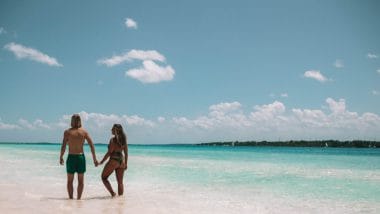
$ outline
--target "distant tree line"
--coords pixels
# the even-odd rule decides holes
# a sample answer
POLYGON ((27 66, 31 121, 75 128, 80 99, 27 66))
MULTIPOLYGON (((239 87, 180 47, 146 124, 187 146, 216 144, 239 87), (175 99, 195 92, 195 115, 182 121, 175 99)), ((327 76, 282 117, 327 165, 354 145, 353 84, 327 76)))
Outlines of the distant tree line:
POLYGON ((205 146, 268 146, 291 147, 327 147, 350 148, 380 148, 380 141, 371 141, 357 140, 349 141, 327 140, 317 140, 313 141, 299 140, 300 141, 292 140, 289 141, 235 141, 219 142, 215 142, 201 143, 196 145, 205 146))

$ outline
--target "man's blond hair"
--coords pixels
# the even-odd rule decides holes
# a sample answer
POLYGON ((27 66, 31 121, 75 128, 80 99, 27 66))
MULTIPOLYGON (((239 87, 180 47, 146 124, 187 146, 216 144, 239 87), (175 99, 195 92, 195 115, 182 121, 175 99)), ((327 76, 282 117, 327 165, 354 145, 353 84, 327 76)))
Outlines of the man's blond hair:
POLYGON ((81 119, 79 114, 73 114, 71 118, 71 127, 74 128, 80 128, 82 126, 81 123, 81 119))

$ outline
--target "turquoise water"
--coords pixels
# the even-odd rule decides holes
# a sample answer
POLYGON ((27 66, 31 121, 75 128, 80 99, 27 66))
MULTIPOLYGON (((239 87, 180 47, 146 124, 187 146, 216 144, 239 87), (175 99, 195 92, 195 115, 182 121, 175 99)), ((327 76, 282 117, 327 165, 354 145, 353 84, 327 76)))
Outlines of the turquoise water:
MULTIPOLYGON (((326 206, 324 211, 339 202, 343 212, 351 209, 351 204, 360 203, 365 212, 379 212, 377 205, 380 201, 380 149, 328 148, 259 147, 224 147, 202 146, 157 146, 129 145, 129 166, 125 180, 128 193, 128 185, 132 187, 142 186, 161 193, 167 191, 171 194, 184 194, 189 197, 202 197, 208 200, 218 194, 226 194, 221 199, 230 206, 235 203, 237 207, 249 204, 249 200, 265 199, 267 200, 280 199, 286 204, 298 207, 298 212, 304 208, 316 208, 326 206), (298 205, 299 201, 306 201, 305 207, 298 205)), ((58 165, 60 145, 16 144, 0 144, 1 178, 0 184, 15 183, 31 184, 38 183, 42 178, 47 181, 58 185, 65 182, 65 168, 58 165)), ((100 190, 102 186, 99 178, 102 167, 97 168, 93 166, 88 146, 86 146, 87 170, 86 181, 100 190)), ((103 156, 107 149, 106 145, 96 145, 96 151, 99 161, 103 156)))
MULTIPOLYGON (((368 200, 380 202, 380 149, 353 149, 313 148, 245 147, 208 147, 186 146, 137 146, 131 148, 131 153, 142 156, 166 158, 167 161, 150 167, 148 172, 153 176, 158 176, 164 180, 185 184, 191 184, 213 186, 229 186, 251 188, 266 188, 277 193, 305 197, 352 200, 368 200)), ((138 167, 132 171, 138 175, 138 167)))

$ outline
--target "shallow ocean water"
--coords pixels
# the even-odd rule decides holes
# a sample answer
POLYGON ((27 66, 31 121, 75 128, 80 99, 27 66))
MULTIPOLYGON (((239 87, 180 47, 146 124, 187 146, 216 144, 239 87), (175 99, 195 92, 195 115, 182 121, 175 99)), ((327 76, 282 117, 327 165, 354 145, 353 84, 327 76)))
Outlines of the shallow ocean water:
MULTIPOLYGON (((81 201, 67 200, 65 167, 59 165, 60 144, 0 144, 0 207, 2 211, 17 213, 26 213, 32 211, 43 213, 54 211, 65 212, 79 211, 86 213, 99 213, 114 209, 119 213, 131 212, 146 213, 285 213, 380 213, 380 149, 330 148, 253 147, 176 146, 158 146, 130 145, 128 170, 125 176, 125 196, 110 198, 100 179, 100 174, 103 166, 93 167, 91 155, 86 145, 87 168, 84 191, 81 201)), ((106 145, 96 145, 97 158, 100 160, 106 152, 106 145)), ((115 177, 111 175, 111 183, 116 187, 115 177)))

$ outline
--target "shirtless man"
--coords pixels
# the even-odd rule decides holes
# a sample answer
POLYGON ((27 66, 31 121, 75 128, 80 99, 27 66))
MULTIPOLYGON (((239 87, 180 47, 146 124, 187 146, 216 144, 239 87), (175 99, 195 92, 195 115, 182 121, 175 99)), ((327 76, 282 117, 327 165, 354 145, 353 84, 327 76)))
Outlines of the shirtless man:
POLYGON ((90 147, 95 167, 98 166, 98 162, 96 158, 94 145, 88 133, 85 129, 81 128, 81 117, 77 114, 73 114, 71 120, 71 128, 65 130, 60 155, 60 164, 63 165, 64 163, 63 156, 65 152, 67 143, 69 147, 69 152, 66 163, 67 179, 67 188, 68 194, 70 199, 73 199, 73 188, 74 172, 78 173, 77 199, 81 199, 82 194, 84 185, 84 174, 86 170, 86 163, 84 154, 83 147, 85 140, 87 141, 90 147))

